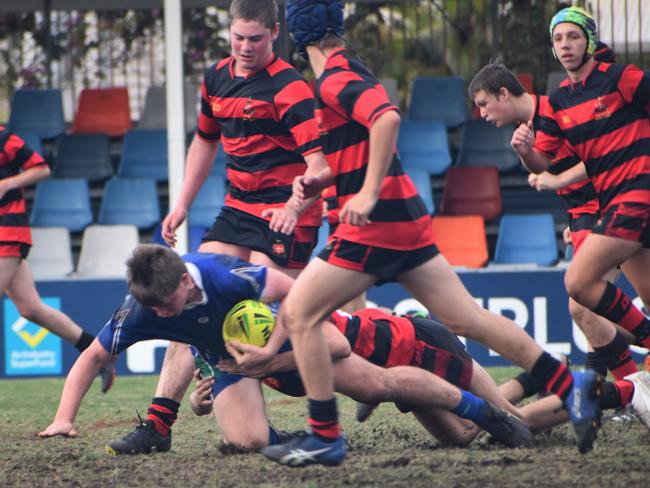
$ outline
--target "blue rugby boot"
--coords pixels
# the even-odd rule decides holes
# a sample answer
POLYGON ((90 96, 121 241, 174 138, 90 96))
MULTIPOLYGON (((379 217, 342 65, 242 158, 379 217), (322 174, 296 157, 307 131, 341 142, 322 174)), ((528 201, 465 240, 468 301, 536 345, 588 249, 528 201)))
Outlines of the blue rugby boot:
POLYGON ((344 436, 340 435, 334 442, 326 442, 319 439, 310 432, 305 432, 300 435, 290 439, 286 442, 266 447, 261 450, 262 454, 275 462, 292 467, 300 467, 312 464, 319 464, 329 466, 336 466, 341 464, 346 456, 347 450, 344 436))
POLYGON ((593 448, 593 443, 597 437, 597 431, 601 424, 601 418, 600 397, 602 394, 602 378, 594 370, 588 369, 584 371, 576 371, 572 372, 573 380, 573 386, 571 391, 565 402, 565 406, 568 412, 576 434, 578 450, 582 453, 586 453, 593 448))

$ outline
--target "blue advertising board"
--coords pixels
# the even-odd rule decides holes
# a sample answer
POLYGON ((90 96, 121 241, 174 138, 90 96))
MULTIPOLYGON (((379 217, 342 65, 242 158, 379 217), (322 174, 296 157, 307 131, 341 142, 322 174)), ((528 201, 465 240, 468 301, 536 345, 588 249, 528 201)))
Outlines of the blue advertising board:
MULTIPOLYGON (((563 269, 507 271, 484 270, 459 272, 462 281, 480 306, 512 319, 549 352, 562 352, 570 356, 574 364, 584 364, 587 343, 584 337, 572 322, 567 305, 568 298, 563 281, 563 269)), ((20 317, 12 303, 4 297, 0 341, 0 349, 4 354, 4 361, 0 361, 0 378, 14 378, 38 375, 66 375, 78 355, 78 351, 70 344, 20 317)), ((63 311, 90 333, 96 334, 123 300, 127 291, 125 282, 118 280, 67 280, 61 281, 38 282, 37 288, 48 304, 63 311)), ((142 342, 133 346, 120 356, 116 364, 119 375, 159 373, 167 341, 159 340, 142 342)), ((400 313, 422 307, 399 285, 391 283, 370 290, 367 298, 374 303, 392 308, 400 313)), ((470 340, 467 344, 468 350, 483 366, 506 365, 507 361, 485 347, 470 340)), ((626 280, 619 280, 619 284, 632 298, 636 296, 626 280)), ((636 361, 642 360, 644 350, 634 348, 636 361)))

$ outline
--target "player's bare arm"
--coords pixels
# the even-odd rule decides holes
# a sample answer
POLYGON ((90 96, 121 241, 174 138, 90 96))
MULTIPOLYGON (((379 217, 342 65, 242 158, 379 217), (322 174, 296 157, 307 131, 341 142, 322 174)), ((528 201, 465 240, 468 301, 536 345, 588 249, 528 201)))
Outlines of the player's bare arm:
POLYGON ((104 348, 96 338, 91 345, 81 354, 71 369, 66 379, 62 393, 58 410, 51 424, 43 431, 37 434, 41 437, 48 437, 60 435, 75 437, 77 433, 73 424, 81 403, 91 384, 101 368, 112 360, 113 356, 104 348))
POLYGON ((6 193, 12 190, 21 188, 32 185, 49 177, 50 175, 50 168, 46 165, 41 165, 30 168, 15 175, 0 179, 0 198, 4 197, 6 193))
POLYGON ((346 202, 339 214, 340 221, 358 226, 366 225, 369 221, 368 216, 377 203, 382 184, 387 174, 392 161, 397 140, 401 118, 396 111, 390 110, 379 116, 369 130, 369 162, 363 185, 359 193, 346 202))
POLYGON ((520 124, 514 131, 511 141, 511 145, 513 149, 519 156, 522 162, 527 169, 533 173, 539 173, 548 169, 550 163, 550 159, 540 152, 534 149, 535 135, 533 128, 532 121, 528 121, 526 124, 520 124))
POLYGON ((210 173, 216 153, 218 144, 207 142, 197 136, 195 136, 190 146, 188 153, 183 181, 178 200, 174 208, 165 218, 162 223, 162 229, 161 233, 163 238, 168 244, 172 246, 176 244, 176 236, 175 231, 184 221, 187 217, 187 213, 194 199, 210 173))

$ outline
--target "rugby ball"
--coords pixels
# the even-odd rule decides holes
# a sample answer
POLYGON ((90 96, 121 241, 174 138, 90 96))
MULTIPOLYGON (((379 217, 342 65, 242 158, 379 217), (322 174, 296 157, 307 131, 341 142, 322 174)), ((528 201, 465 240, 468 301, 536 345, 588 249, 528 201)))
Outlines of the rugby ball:
POLYGON ((275 323, 275 318, 270 308, 263 302, 250 299, 246 299, 236 304, 227 314, 224 319, 222 332, 224 341, 235 340, 246 344, 250 344, 262 347, 266 344, 273 330, 275 323))

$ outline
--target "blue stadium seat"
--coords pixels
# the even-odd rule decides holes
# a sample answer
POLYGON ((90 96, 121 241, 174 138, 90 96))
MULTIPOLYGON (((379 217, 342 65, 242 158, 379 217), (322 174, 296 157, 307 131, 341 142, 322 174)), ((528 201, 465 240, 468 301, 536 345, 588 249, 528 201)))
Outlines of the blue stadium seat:
POLYGON ((12 100, 9 124, 10 130, 17 133, 34 132, 42 139, 51 139, 64 133, 65 125, 61 93, 61 89, 20 89, 15 92, 12 100))
POLYGON ((450 167, 451 159, 446 128, 441 121, 418 121, 404 120, 401 125, 397 144, 401 160, 406 167, 421 168, 426 170, 433 175, 441 175, 450 167))
POLYGON ((122 154, 118 171, 118 176, 132 178, 149 178, 159 181, 168 181, 167 130, 135 130, 127 133, 124 139, 122 149, 122 154))
POLYGON ((416 77, 413 84, 408 113, 408 118, 412 120, 441 120, 448 129, 461 125, 467 119, 467 109, 465 99, 464 80, 460 77, 416 77))
POLYGON ((551 214, 526 214, 520 215, 508 214, 502 216, 495 251, 494 263, 501 264, 535 264, 543 266, 549 266, 555 264, 558 260, 558 251, 553 218, 551 214))
POLYGON ((405 170, 414 183, 418 192, 422 198, 428 210, 429 214, 433 214, 435 210, 435 205, 434 205, 430 175, 426 170, 418 168, 412 168, 406 167, 405 170))
POLYGON ((225 179, 227 174, 226 169, 226 156, 223 150, 222 144, 219 143, 217 152, 210 174, 214 176, 219 176, 225 179))
MULTIPOLYGON (((201 243, 202 238, 206 231, 206 227, 199 225, 189 225, 188 230, 188 239, 189 237, 188 248, 189 252, 193 252, 197 251, 201 243)), ((152 242, 155 243, 167 246, 165 242, 162 237, 161 232, 162 228, 160 223, 154 230, 152 242)))
POLYGON ((104 134, 75 134, 62 136, 58 141, 54 156, 53 175, 58 178, 84 178, 90 181, 101 181, 113 175, 113 168, 110 157, 109 138, 104 134))
POLYGON ((463 127, 463 137, 458 156, 458 165, 465 167, 494 166, 502 173, 512 171, 520 166, 519 158, 510 146, 513 130, 513 126, 509 125, 498 128, 489 122, 482 120, 468 120, 463 127))
POLYGON ((114 177, 105 184, 99 215, 98 223, 103 225, 126 224, 134 225, 139 229, 150 229, 160 222, 160 212, 159 203, 155 181, 151 179, 129 179, 114 177))
POLYGON ((24 131, 16 133, 32 150, 36 152, 40 155, 44 157, 43 150, 42 142, 40 136, 36 132, 24 131))
POLYGON ((189 222, 193 225, 199 225, 207 228, 211 227, 215 219, 224 203, 225 195, 225 184, 223 178, 216 176, 209 176, 203 184, 194 201, 189 211, 189 222))
POLYGON ((321 225, 318 232, 318 240, 317 244, 313 250, 311 256, 312 259, 318 256, 318 255, 327 244, 328 239, 329 235, 329 224, 327 218, 323 218, 321 225))
POLYGON ((35 196, 30 218, 30 225, 40 227, 64 227, 73 232, 80 232, 93 221, 88 184, 85 179, 51 179, 40 182, 36 187, 35 196))

